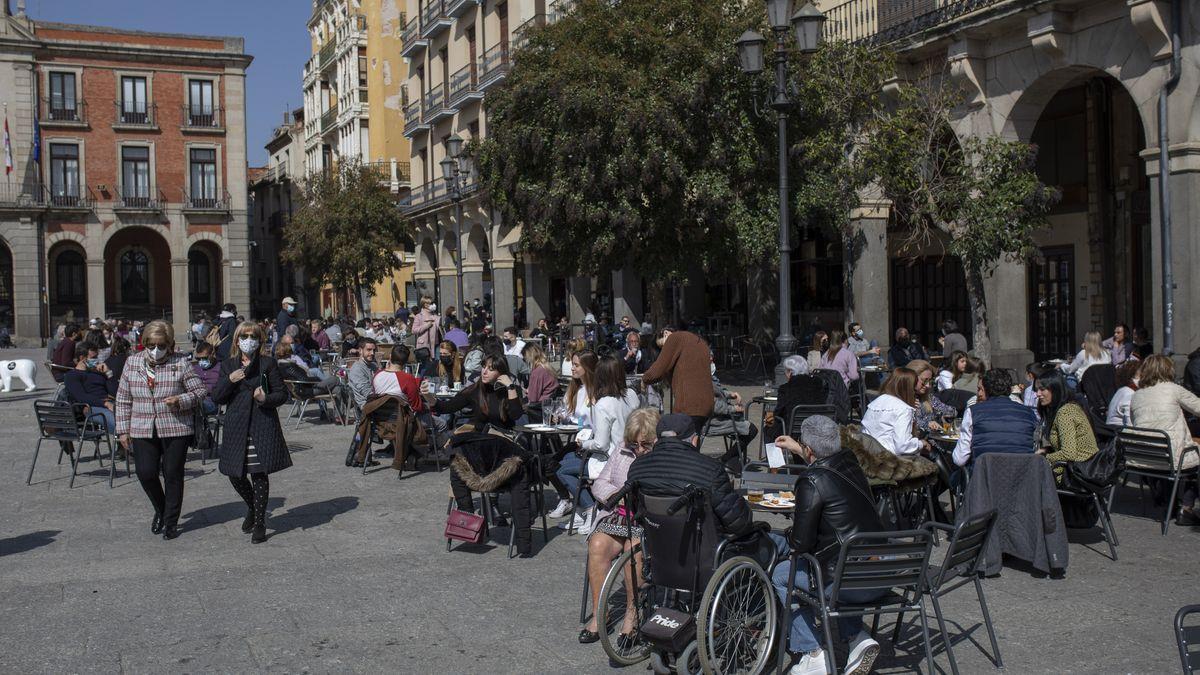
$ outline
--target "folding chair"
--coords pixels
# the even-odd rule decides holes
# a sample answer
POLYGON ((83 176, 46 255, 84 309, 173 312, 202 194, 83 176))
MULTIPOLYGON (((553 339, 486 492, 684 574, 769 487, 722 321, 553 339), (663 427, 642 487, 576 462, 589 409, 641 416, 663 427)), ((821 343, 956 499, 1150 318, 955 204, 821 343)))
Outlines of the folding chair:
POLYGON ((1200 623, 1196 623, 1185 625, 1185 621, 1193 614, 1200 614, 1200 605, 1190 605, 1182 607, 1177 613, 1174 622, 1174 628, 1184 675, 1190 675, 1200 671, 1200 623))
MULTIPOLYGON (((917 611, 921 618, 928 673, 935 673, 926 613, 922 601, 925 590, 933 536, 928 529, 889 532, 855 533, 842 542, 832 579, 826 580, 823 564, 810 553, 790 555, 791 565, 783 611, 783 627, 791 626, 794 600, 798 600, 818 613, 825 638, 825 654, 828 673, 840 673, 835 662, 832 623, 834 619, 917 611), (841 590, 880 591, 885 592, 878 600, 865 603, 849 603, 838 599, 841 590), (797 568, 800 560, 807 561, 810 591, 795 587, 797 568)), ((787 629, 779 642, 777 664, 786 664, 787 629)))
POLYGON ((287 418, 296 417, 296 423, 293 429, 298 429, 302 422, 309 403, 316 402, 324 412, 326 403, 332 403, 336 416, 345 419, 340 403, 332 393, 317 394, 313 388, 316 383, 307 381, 285 379, 284 381, 293 403, 287 418))
MULTIPOLYGON (((31 483, 41 443, 47 440, 75 444, 75 451, 71 454, 72 472, 69 487, 73 487, 84 441, 94 442, 94 457, 103 469, 103 460, 99 454, 100 440, 105 441, 108 447, 110 462, 110 474, 109 487, 114 485, 116 460, 113 439, 105 427, 103 417, 99 414, 85 415, 83 404, 75 404, 65 401, 43 399, 33 402, 40 433, 27 479, 27 486, 31 483)), ((128 453, 125 458, 127 475, 131 475, 128 453)), ((60 445, 59 465, 66 447, 60 445)))
MULTIPOLYGON (((1174 508, 1179 486, 1184 477, 1183 462, 1189 454, 1200 454, 1200 448, 1193 446, 1184 449, 1177 464, 1172 457, 1172 445, 1170 437, 1162 430, 1131 427, 1124 427, 1117 432, 1117 443, 1126 463, 1118 482, 1122 482, 1127 475, 1136 475, 1143 479, 1152 478, 1170 481, 1172 487, 1161 527, 1161 534, 1166 535, 1174 508)), ((1115 486, 1109 498, 1108 507, 1110 511, 1116 490, 1115 486)), ((1194 470, 1200 478, 1200 466, 1194 470)))
MULTIPOLYGON (((939 599, 962 586, 973 582, 994 655, 992 660, 997 668, 1003 667, 1000 651, 984 595, 980 578, 982 574, 983 550, 996 521, 996 512, 991 510, 963 521, 955 527, 935 522, 926 523, 923 527, 939 529, 949 534, 949 540, 946 553, 940 566, 931 564, 927 573, 925 591, 932 603, 942 639, 954 675, 959 672, 952 648, 939 599)), ((893 643, 898 641, 904 615, 898 614, 892 639, 893 643)))

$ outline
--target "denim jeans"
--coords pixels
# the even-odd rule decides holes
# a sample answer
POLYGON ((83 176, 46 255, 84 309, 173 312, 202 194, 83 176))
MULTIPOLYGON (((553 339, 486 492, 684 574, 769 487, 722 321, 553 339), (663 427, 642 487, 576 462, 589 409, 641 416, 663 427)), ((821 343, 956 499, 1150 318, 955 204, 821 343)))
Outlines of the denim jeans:
POLYGON ((91 406, 87 416, 91 422, 92 416, 102 416, 104 427, 109 433, 115 432, 115 416, 112 410, 100 406, 91 406))
MULTIPOLYGON (((789 650, 794 653, 807 653, 822 648, 822 641, 817 635, 813 611, 801 603, 799 609, 793 611, 790 629, 789 650)), ((772 581, 778 595, 784 603, 789 602, 786 593, 791 564, 787 557, 790 553, 788 542, 781 536, 773 533, 769 536, 777 545, 780 561, 772 574, 772 581)), ((842 590, 838 597, 842 602, 857 603, 865 603, 883 596, 887 592, 878 590, 858 591, 850 591, 842 590)), ((865 628, 860 617, 838 618, 838 628, 841 639, 850 640, 865 628)), ((795 587, 806 591, 810 590, 808 562, 800 558, 795 581, 795 587)), ((831 582, 824 590, 827 596, 832 586, 831 582)))
MULTIPOLYGON (((562 459, 556 475, 573 496, 580 485, 579 477, 586 461, 576 453, 572 452, 565 455, 562 459)), ((582 490, 579 495, 578 509, 590 508, 594 503, 594 499, 588 490, 582 490)))

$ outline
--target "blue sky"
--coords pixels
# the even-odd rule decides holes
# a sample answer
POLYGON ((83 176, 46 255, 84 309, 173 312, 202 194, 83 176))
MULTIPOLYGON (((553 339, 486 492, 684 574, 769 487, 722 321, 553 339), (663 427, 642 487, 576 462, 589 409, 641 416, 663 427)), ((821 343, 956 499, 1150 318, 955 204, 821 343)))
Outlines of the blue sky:
POLYGON ((303 65, 310 51, 306 23, 312 6, 309 0, 27 0, 27 12, 36 20, 109 26, 140 30, 245 37, 245 51, 255 58, 248 71, 247 94, 247 132, 248 158, 251 165, 265 165, 267 157, 264 147, 273 129, 281 123, 284 110, 299 107, 302 103, 301 81, 303 65))

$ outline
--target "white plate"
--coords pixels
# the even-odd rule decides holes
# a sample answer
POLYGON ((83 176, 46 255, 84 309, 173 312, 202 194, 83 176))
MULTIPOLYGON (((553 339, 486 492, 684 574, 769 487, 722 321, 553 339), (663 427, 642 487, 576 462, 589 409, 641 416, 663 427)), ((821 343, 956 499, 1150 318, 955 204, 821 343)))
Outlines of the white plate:
POLYGON ((579 430, 579 427, 572 425, 558 425, 554 428, 560 431, 575 431, 579 430))

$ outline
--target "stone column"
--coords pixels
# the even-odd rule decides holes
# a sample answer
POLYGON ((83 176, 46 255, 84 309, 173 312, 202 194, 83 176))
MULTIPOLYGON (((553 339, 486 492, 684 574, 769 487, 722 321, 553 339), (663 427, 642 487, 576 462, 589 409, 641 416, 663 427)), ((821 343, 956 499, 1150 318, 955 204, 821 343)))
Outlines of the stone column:
POLYGON ((514 262, 512 259, 492 261, 493 279, 493 313, 497 332, 508 326, 515 325, 514 321, 515 299, 514 262))
POLYGON ((87 263, 87 297, 88 317, 97 317, 104 318, 106 314, 104 260, 88 258, 87 263))
POLYGON ((463 286, 464 302, 473 302, 477 297, 482 302, 484 293, 483 278, 484 264, 481 262, 463 262, 463 286))
POLYGON ((48 291, 48 287, 44 289, 40 271, 46 270, 45 252, 39 245, 37 227, 31 217, 23 216, 14 224, 5 224, 0 230, 9 244, 13 262, 13 295, 14 325, 10 327, 14 343, 20 346, 41 346, 43 316, 45 311, 44 301, 49 299, 43 294, 48 291), (40 260, 40 264, 33 263, 40 260))
POLYGON ((612 272, 612 284, 614 315, 614 323, 618 322, 622 316, 629 315, 634 325, 639 325, 644 314, 642 298, 642 278, 631 270, 623 269, 612 272))
POLYGON ((172 325, 177 343, 183 343, 186 339, 186 333, 190 325, 189 289, 188 282, 188 258, 172 258, 170 262, 171 268, 172 298, 172 325))
MULTIPOLYGON (((1195 142, 1176 142, 1173 136, 1171 148, 1171 174, 1170 178, 1172 231, 1173 315, 1173 350, 1178 355, 1186 355, 1200 345, 1200 271, 1194 262, 1200 258, 1200 234, 1194 224, 1200 221, 1200 153, 1195 142)), ((1148 326, 1156 352, 1164 349, 1164 306, 1162 252, 1162 216, 1159 195, 1159 165, 1156 146, 1142 153, 1150 180, 1152 223, 1151 227, 1153 310, 1148 326)), ((1177 359, 1178 368, 1183 359, 1177 359)))
POLYGON ((457 270, 453 267, 439 267, 437 271, 437 291, 434 297, 440 309, 445 306, 454 305, 459 307, 459 313, 461 317, 461 303, 457 303, 457 270))
POLYGON ((524 265, 525 281, 526 316, 531 327, 535 327, 540 319, 549 318, 550 301, 549 278, 541 265, 526 258, 524 265))
POLYGON ((847 308, 846 323, 857 322, 861 323, 867 339, 875 339, 885 351, 891 340, 890 313, 889 260, 887 249, 887 231, 888 205, 880 203, 866 204, 852 214, 852 227, 856 234, 848 253, 854 265, 851 287, 852 291, 847 308))
MULTIPOLYGON (((569 281, 568 304, 568 319, 571 324, 581 324, 587 312, 591 289, 591 278, 584 276, 571 277, 569 281)), ((581 333, 580 329, 574 329, 574 333, 581 333)))
MULTIPOLYGON (((1019 373, 1024 373, 1025 366, 1033 360, 1033 352, 1029 350, 1028 320, 1028 272, 1025 264, 1001 262, 992 275, 984 279, 985 297, 988 305, 989 333, 991 340, 991 367, 1013 368, 1019 373)), ((962 330, 968 338, 973 340, 971 326, 963 326, 962 330)))

